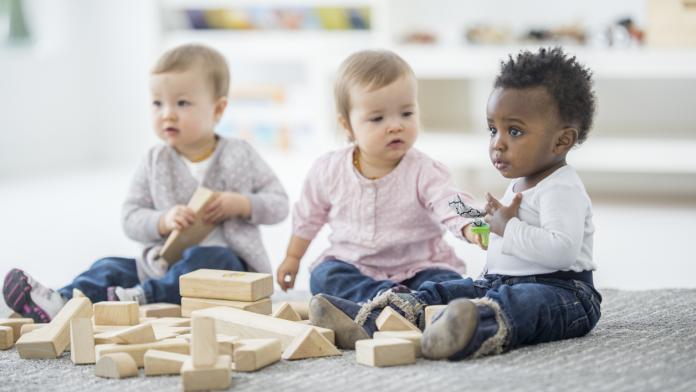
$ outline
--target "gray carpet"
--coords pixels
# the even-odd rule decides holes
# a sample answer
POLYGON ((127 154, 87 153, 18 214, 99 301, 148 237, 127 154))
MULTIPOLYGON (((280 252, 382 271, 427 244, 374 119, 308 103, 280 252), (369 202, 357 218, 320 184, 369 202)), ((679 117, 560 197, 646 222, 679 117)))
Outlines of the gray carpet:
MULTIPOLYGON (((603 315, 597 327, 587 337, 521 348, 505 354, 471 361, 456 362, 419 360, 416 365, 377 369, 356 364, 354 352, 348 351, 341 357, 277 363, 256 373, 234 373, 231 391, 311 391, 315 390, 342 391, 422 391, 441 390, 510 391, 562 390, 567 391, 696 391, 696 290, 672 290, 635 292, 604 290, 603 315)), ((57 360, 20 360, 15 349, 0 352, 0 391, 35 391, 62 390, 78 391, 181 390, 179 377, 143 377, 121 380, 106 380, 94 376, 94 366, 73 366, 67 354, 57 360)))

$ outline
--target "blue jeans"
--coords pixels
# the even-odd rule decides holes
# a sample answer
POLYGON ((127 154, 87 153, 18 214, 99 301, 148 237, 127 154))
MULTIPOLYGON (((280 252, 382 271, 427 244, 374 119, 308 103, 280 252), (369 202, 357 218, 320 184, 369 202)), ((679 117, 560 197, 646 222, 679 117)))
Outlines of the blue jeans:
POLYGON ((443 269, 427 269, 419 272, 413 277, 401 282, 397 282, 389 280, 376 280, 361 273, 354 265, 338 260, 324 260, 311 272, 310 283, 310 288, 312 295, 323 293, 357 302, 363 302, 373 298, 380 292, 400 284, 415 290, 420 288, 426 282, 438 282, 461 279, 461 275, 454 271, 443 269))
POLYGON ((140 283, 138 277, 135 259, 110 257, 98 260, 86 271, 76 277, 72 283, 58 290, 65 298, 71 298, 73 288, 80 289, 92 302, 107 301, 107 288, 111 286, 118 286, 129 288, 142 284, 147 303, 163 302, 180 304, 181 298, 179 291, 179 276, 202 268, 239 271, 247 271, 246 264, 231 250, 225 247, 207 247, 193 246, 183 252, 181 260, 172 265, 163 277, 158 279, 149 279, 140 283))
MULTIPOLYGON (((538 276, 516 277, 496 275, 486 275, 484 279, 474 281, 469 278, 437 283, 428 282, 421 286, 416 296, 420 301, 430 305, 437 304, 446 304, 457 298, 487 298, 499 304, 508 333, 504 343, 505 351, 521 346, 583 336, 591 331, 600 318, 601 295, 589 284, 580 280, 544 278, 538 276)), ((472 341, 474 345, 471 350, 476 349, 476 342, 481 343, 496 332, 500 326, 496 323, 495 312, 488 307, 479 305, 479 325, 472 341)))

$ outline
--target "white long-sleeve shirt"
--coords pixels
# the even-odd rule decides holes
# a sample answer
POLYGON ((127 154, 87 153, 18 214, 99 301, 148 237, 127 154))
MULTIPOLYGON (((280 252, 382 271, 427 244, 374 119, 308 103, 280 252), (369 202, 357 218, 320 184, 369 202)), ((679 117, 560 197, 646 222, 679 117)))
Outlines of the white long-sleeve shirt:
MULTIPOLYGON (((487 273, 516 276, 532 275, 571 270, 577 272, 596 269, 596 265, 593 261, 593 241, 594 227, 591 201, 580 178, 574 168, 567 165, 558 169, 540 182, 534 187, 521 192, 523 197, 517 217, 508 222, 502 237, 491 232, 487 258, 487 273)), ((510 184, 501 200, 502 205, 509 205, 515 194, 514 187, 521 179, 514 179, 510 184)))

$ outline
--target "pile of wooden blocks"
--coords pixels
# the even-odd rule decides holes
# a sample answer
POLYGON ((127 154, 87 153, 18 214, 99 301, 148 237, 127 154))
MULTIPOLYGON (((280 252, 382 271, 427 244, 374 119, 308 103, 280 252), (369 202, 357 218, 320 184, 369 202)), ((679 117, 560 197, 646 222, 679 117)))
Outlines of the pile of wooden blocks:
MULTIPOLYGON (((31 318, 0 319, 0 350, 16 346, 20 358, 59 358, 68 349, 74 365, 94 364, 96 376, 111 378, 137 377, 142 367, 146 376, 180 374, 184 390, 229 389, 232 371, 241 372, 257 371, 282 359, 291 360, 342 355, 334 345, 334 331, 308 324, 306 303, 280 303, 273 312, 269 297, 273 290, 272 276, 268 274, 213 270, 199 270, 180 276, 182 306, 170 304, 151 304, 140 306, 135 302, 101 302, 93 304, 78 292, 48 324, 35 324, 31 318)), ((378 330, 371 339, 356 342, 356 358, 358 363, 373 366, 390 366, 414 363, 420 352, 421 331, 388 306, 377 319, 378 330)), ((430 319, 440 307, 426 307, 426 319, 430 319)))

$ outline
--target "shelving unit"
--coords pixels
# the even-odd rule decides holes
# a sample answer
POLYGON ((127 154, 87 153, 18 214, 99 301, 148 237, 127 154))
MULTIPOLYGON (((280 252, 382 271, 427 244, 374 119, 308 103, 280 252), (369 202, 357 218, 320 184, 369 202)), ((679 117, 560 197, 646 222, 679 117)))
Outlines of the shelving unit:
MULTIPOLYGON (((485 123, 485 105, 501 60, 524 49, 534 49, 538 46, 473 46, 451 40, 431 45, 402 44, 397 37, 409 28, 409 18, 401 18, 403 8, 410 4, 392 0, 298 0, 226 1, 160 0, 162 11, 192 7, 263 8, 351 7, 369 9, 369 28, 361 30, 328 31, 319 29, 288 31, 162 29, 162 48, 186 42, 204 42, 222 50, 230 60, 233 76, 233 96, 228 118, 223 121, 223 130, 239 135, 241 124, 248 124, 250 137, 267 134, 256 140, 268 151, 285 151, 296 160, 298 152, 327 151, 344 143, 336 124, 331 89, 335 71, 339 63, 352 51, 373 47, 387 48, 396 51, 410 63, 419 79, 423 131, 416 146, 449 166, 456 174, 459 181, 475 188, 501 187, 504 182, 490 165, 487 155, 488 136, 485 123), (268 103, 233 99, 235 86, 247 89, 253 85, 272 86, 283 91, 283 99, 268 103), (286 129, 281 137, 277 129, 286 129)), ((694 195, 696 191, 696 102, 696 48, 602 48, 579 46, 563 46, 593 70, 599 110, 589 140, 569 156, 570 163, 577 167, 592 192, 694 195)), ((437 0, 428 6, 457 7, 465 3, 437 0)), ((424 20, 435 19, 425 14, 424 20)))

